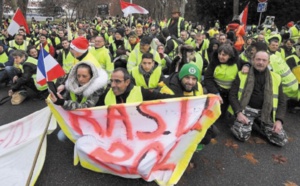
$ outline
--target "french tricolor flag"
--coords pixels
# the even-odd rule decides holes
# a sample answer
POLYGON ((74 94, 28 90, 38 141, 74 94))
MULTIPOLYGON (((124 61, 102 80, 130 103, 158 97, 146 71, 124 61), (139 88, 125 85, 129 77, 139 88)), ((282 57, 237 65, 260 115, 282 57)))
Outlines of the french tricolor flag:
POLYGON ((48 80, 49 81, 52 81, 56 79, 65 75, 65 73, 61 66, 58 63, 49 53, 45 51, 43 47, 41 47, 40 53, 39 53, 37 69, 36 78, 37 83, 42 86, 46 84, 48 80))

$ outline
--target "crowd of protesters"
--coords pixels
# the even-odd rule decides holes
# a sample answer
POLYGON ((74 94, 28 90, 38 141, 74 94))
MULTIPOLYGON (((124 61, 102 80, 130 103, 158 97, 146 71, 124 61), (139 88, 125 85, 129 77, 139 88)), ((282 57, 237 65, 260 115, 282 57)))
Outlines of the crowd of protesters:
MULTIPOLYGON (((279 31, 275 24, 256 27, 254 24, 249 30, 238 19, 234 19, 222 30, 218 20, 209 28, 186 21, 180 14, 179 10, 173 9, 171 18, 159 21, 150 18, 144 19, 132 16, 126 17, 108 17, 104 19, 97 17, 91 20, 76 20, 68 22, 53 23, 49 21, 41 23, 32 19, 29 32, 22 26, 15 36, 10 36, 5 28, 1 29, 0 58, 0 83, 10 87, 9 96, 21 90, 25 95, 28 88, 34 91, 39 98, 43 99, 48 95, 47 87, 38 87, 34 79, 36 71, 38 53, 42 47, 59 62, 67 75, 56 82, 59 93, 64 91, 66 96, 51 94, 51 98, 54 103, 69 109, 83 108, 92 106, 134 102, 152 99, 186 96, 195 96, 210 93, 218 95, 221 105, 222 117, 227 118, 229 113, 235 116, 236 120, 231 129, 235 137, 243 141, 249 139, 253 125, 257 125, 271 143, 282 146, 287 142, 287 136, 283 129, 283 120, 286 107, 292 112, 296 112, 299 105, 300 62, 298 49, 300 48, 300 22, 289 22, 286 27, 279 31), (94 92, 86 93, 83 87, 91 87, 94 92), (102 86, 93 86, 100 82, 102 86), (81 79, 87 77, 86 81, 81 79)), ((217 130, 214 126, 208 130, 209 135, 202 144, 208 144, 210 139, 216 136, 217 130)))

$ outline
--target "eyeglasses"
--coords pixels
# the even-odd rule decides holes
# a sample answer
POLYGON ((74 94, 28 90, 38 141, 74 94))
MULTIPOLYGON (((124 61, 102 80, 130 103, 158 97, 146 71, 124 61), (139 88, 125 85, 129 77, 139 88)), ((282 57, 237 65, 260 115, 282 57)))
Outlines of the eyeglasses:
POLYGON ((119 84, 123 81, 126 81, 124 80, 114 79, 110 79, 110 81, 111 83, 116 82, 114 83, 119 84))

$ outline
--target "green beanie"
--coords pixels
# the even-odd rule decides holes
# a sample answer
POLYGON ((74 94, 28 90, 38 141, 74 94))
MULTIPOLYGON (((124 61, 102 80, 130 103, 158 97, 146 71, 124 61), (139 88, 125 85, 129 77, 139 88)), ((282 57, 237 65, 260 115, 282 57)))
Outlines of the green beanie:
POLYGON ((195 76, 197 79, 198 81, 200 78, 200 72, 197 66, 192 62, 184 65, 183 65, 179 73, 179 78, 180 80, 186 76, 188 75, 195 76))

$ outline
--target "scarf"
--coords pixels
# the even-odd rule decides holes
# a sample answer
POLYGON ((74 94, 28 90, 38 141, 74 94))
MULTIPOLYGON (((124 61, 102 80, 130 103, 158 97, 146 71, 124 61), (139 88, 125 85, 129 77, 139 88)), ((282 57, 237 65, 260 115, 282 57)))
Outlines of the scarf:
MULTIPOLYGON (((265 74, 266 82, 265 80, 264 95, 264 101, 261 112, 261 121, 265 123, 269 123, 272 122, 271 114, 273 109, 273 96, 272 81, 270 72, 267 68, 265 74)), ((248 74, 248 77, 245 84, 244 91, 243 91, 240 103, 242 108, 245 108, 248 104, 250 100, 252 92, 254 88, 255 80, 254 70, 252 66, 248 74)))

